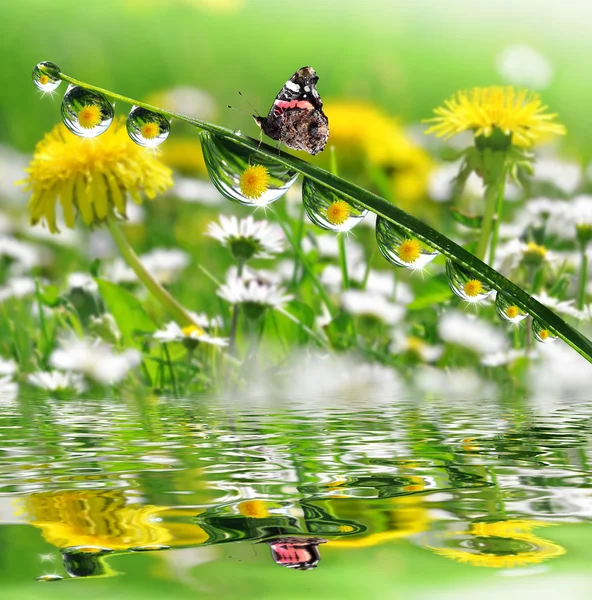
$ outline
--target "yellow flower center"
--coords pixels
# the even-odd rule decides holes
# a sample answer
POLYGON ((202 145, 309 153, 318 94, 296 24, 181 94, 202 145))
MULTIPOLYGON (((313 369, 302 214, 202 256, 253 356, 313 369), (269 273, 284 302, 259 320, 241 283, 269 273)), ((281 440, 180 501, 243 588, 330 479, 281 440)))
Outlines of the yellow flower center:
POLYGON ((142 137, 146 139, 151 140, 157 137, 160 133, 160 126, 155 122, 146 122, 141 128, 141 133, 142 137))
POLYGON ((266 503, 260 500, 248 500, 241 502, 238 506, 239 513, 244 516, 250 518, 265 518, 269 516, 269 511, 266 505, 266 503))
POLYGON ((401 260, 406 263, 413 263, 420 257, 421 253, 421 244, 415 239, 407 239, 403 241, 398 250, 398 255, 401 260))
POLYGON ((549 331, 546 329, 541 329, 538 334, 540 338, 540 339, 545 340, 549 338, 549 331))
POLYGON ((85 129, 92 129, 98 125, 99 125, 102 119, 102 115, 100 107, 95 105, 84 105, 80 110, 78 114, 78 120, 81 127, 85 129))
POLYGON ((46 85, 50 81, 48 76, 46 75, 42 75, 39 79, 39 83, 42 85, 46 85))
POLYGON ((202 331, 199 327, 194 324, 192 324, 182 328, 182 331, 185 336, 189 337, 194 333, 198 334, 196 335, 201 335, 202 331))
POLYGON ((465 293, 468 297, 475 297, 479 295, 479 294, 483 292, 483 286, 480 280, 473 279, 466 282, 463 289, 465 293))
POLYGON ((270 176, 267 168, 262 165, 251 165, 243 172, 240 178, 240 190, 245 197, 255 199, 259 198, 267 191, 270 180, 270 176))
POLYGON ((424 343, 421 339, 415 336, 410 336, 407 340, 407 348, 409 352, 414 353, 420 355, 423 348, 424 343))
POLYGON ((520 315, 520 311, 518 307, 514 305, 513 305, 509 307, 508 307, 505 312, 508 317, 508 318, 513 319, 520 315))
POLYGON ((327 210, 327 219, 331 224, 336 225, 343 225, 347 221, 351 214, 351 210, 350 205, 346 202, 342 200, 337 200, 330 204, 327 210))
POLYGON ((544 259, 547 253, 547 249, 543 246, 531 241, 527 244, 527 248, 525 249, 524 253, 531 256, 535 256, 538 258, 544 259))

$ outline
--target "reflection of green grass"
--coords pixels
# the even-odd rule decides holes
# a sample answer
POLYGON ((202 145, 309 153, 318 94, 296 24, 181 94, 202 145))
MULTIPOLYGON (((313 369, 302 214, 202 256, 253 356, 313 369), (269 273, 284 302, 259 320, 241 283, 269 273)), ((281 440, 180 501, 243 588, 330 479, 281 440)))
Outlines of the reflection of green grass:
MULTIPOLYGON (((293 600, 305 597, 334 599, 435 598, 441 593, 451 598, 454 590, 460 593, 470 590, 473 598, 478 590, 494 591, 498 586, 507 588, 517 580, 500 577, 498 570, 472 567, 453 562, 403 541, 361 550, 340 550, 324 548, 322 562, 316 570, 309 572, 295 572, 273 565, 267 547, 237 544, 197 550, 194 557, 203 559, 203 563, 185 572, 185 583, 173 575, 174 552, 148 555, 127 555, 110 559, 110 565, 123 575, 110 578, 67 580, 53 583, 36 583, 33 578, 40 573, 38 566, 52 564, 39 562, 38 553, 57 552, 42 541, 37 532, 31 528, 18 527, 18 532, 4 528, 4 535, 0 534, 3 546, 2 597, 11 600, 106 598, 114 600, 172 598, 180 600, 206 597, 248 599, 248 598, 293 600)), ((584 525, 566 525, 545 535, 578 550, 550 564, 546 574, 545 589, 558 591, 568 576, 589 585, 590 579, 588 567, 592 554, 586 541, 589 533, 584 525)), ((535 588, 539 577, 532 577, 519 583, 535 588)), ((64 574, 57 561, 54 569, 59 573, 64 574)))
MULTIPOLYGON (((236 14, 210 14, 183 0, 106 0, 100 3, 78 3, 63 1, 26 0, 19 3, 1 3, 0 19, 3 25, 0 47, 3 58, 3 86, 0 98, 1 138, 27 150, 58 117, 58 98, 41 100, 29 80, 33 65, 40 60, 54 60, 69 74, 139 98, 157 89, 178 84, 194 84, 211 92, 224 105, 237 102, 236 91, 240 89, 263 113, 282 83, 295 69, 306 63, 313 64, 321 76, 320 88, 325 98, 342 97, 369 99, 410 120, 425 117, 447 94, 460 87, 500 82, 494 68, 494 55, 509 43, 520 41, 531 42, 554 61, 558 76, 544 96, 571 131, 570 142, 590 154, 588 106, 592 83, 587 76, 587 60, 581 60, 590 50, 589 36, 577 26, 579 6, 564 7, 572 28, 556 28, 551 14, 528 28, 527 1, 510 3, 526 7, 512 20, 500 7, 497 11, 489 0, 477 4, 451 0, 445 3, 369 2, 320 3, 307 0, 299 3, 298 10, 265 0, 251 0, 236 14)), ((247 116, 230 112, 219 115, 220 123, 245 127, 247 116)))

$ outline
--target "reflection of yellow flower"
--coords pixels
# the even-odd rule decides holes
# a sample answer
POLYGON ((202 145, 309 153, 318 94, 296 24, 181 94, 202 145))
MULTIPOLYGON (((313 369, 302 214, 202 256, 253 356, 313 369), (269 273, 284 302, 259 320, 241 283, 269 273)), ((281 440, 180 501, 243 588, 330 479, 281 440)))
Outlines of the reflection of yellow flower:
POLYGON ((337 200, 339 201, 332 202, 327 209, 327 219, 331 224, 336 225, 343 225, 348 219, 350 217, 351 211, 350 207, 348 203, 342 200, 337 200))
POLYGON ((331 126, 331 141, 338 149, 340 160, 344 154, 340 148, 348 148, 362 153, 365 160, 382 169, 391 183, 396 201, 412 202, 424 197, 427 188, 428 176, 432 166, 432 161, 426 152, 412 141, 397 121, 378 108, 368 104, 352 102, 327 102, 326 110, 331 126))
POLYGON ((474 88, 470 90, 458 92, 445 102, 444 107, 439 107, 434 111, 437 116, 426 121, 434 124, 426 133, 433 133, 440 137, 449 137, 466 130, 472 130, 476 136, 490 137, 496 129, 507 135, 512 135, 512 144, 528 148, 549 134, 565 135, 565 127, 553 121, 557 114, 548 113, 538 94, 525 90, 516 91, 512 86, 504 87, 493 86, 482 88, 474 88))
POLYGON ((421 255, 421 245, 419 241, 415 239, 406 239, 400 244, 398 251, 398 255, 401 260, 406 263, 413 264, 421 255))
POLYGON ((257 199, 261 197, 267 190, 270 180, 270 176, 268 170, 262 165, 250 165, 240 176, 240 188, 243 195, 248 198, 257 199))
POLYGON ((81 127, 85 129, 92 129, 98 125, 99 125, 102 119, 102 113, 100 107, 96 105, 84 105, 78 113, 78 120, 81 127))
POLYGON ((482 282, 476 279, 468 280, 464 285, 464 291, 467 296, 471 297, 475 297, 483 292, 483 287, 482 282))
POLYGON ((179 515, 175 509, 150 505, 128 504, 125 495, 120 491, 67 491, 52 493, 33 494, 20 501, 23 511, 31 523, 42 530, 44 538, 59 549, 74 546, 97 546, 120 550, 138 546, 174 545, 187 545, 203 543, 209 537, 197 524, 188 522, 184 523, 179 522, 179 516, 194 517, 196 511, 192 510, 186 515, 179 515))
POLYGON ((29 176, 25 182, 32 193, 29 204, 30 218, 32 225, 44 220, 52 233, 57 232, 56 215, 56 203, 59 197, 67 227, 74 228, 77 212, 87 225, 96 224, 106 219, 115 207, 120 214, 125 214, 128 193, 138 205, 142 203, 141 192, 151 199, 172 185, 171 171, 152 154, 132 142, 127 133, 124 120, 117 120, 99 137, 91 141, 82 139, 72 134, 62 125, 58 125, 38 143, 28 170, 29 176))
POLYGON ((253 518, 265 518, 269 516, 269 511, 266 502, 259 500, 247 500, 239 503, 238 508, 240 514, 246 517, 253 518))
POLYGON ((563 555, 566 551, 562 546, 534 535, 531 530, 537 527, 542 527, 550 524, 527 520, 509 520, 496 522, 480 522, 471 524, 469 531, 459 533, 466 538, 475 542, 474 548, 467 546, 438 548, 430 547, 435 553, 458 562, 484 567, 499 568, 515 568, 539 563, 545 560, 563 555))

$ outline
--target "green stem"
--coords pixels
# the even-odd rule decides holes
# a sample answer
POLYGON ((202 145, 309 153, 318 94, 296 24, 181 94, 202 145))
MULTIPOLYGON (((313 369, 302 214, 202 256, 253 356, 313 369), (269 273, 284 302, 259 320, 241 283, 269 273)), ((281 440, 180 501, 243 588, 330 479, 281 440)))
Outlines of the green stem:
MULTIPOLYGON (((298 227, 296 235, 295 243, 301 250, 302 241, 304 232, 305 216, 305 212, 304 203, 301 203, 300 207, 300 211, 298 223, 298 227)), ((300 265, 299 257, 296 254, 294 261, 293 272, 291 285, 292 289, 296 287, 300 265)))
POLYGON ((134 272, 140 281, 160 304, 164 307, 174 320, 181 326, 195 325, 201 334, 205 333, 193 320, 189 314, 153 276, 148 272, 135 253, 118 225, 116 217, 111 214, 106 221, 110 232, 120 252, 123 259, 134 272))
POLYGON ((342 287, 344 291, 350 288, 350 281, 348 272, 346 251, 345 242, 345 236, 342 234, 338 234, 338 242, 340 262, 342 277, 342 287))
POLYGON ((581 244, 581 261, 579 277, 578 302, 578 309, 583 310, 585 304, 586 294, 587 281, 588 277, 588 259, 586 251, 586 244, 581 244))
MULTIPOLYGON (((484 199, 485 201, 485 211, 482 223, 481 233, 476 251, 476 255, 480 260, 484 260, 491 234, 493 222, 498 196, 498 190, 496 185, 491 184, 486 186, 484 199)), ((491 258, 488 263, 492 263, 491 258)))
POLYGON ((494 289, 502 292, 514 303, 540 321, 590 362, 592 362, 592 342, 552 311, 533 298, 525 291, 444 235, 381 197, 299 158, 283 152, 258 140, 236 133, 229 129, 159 108, 85 83, 61 73, 58 76, 65 81, 93 91, 97 91, 116 100, 145 108, 170 118, 175 118, 220 136, 242 147, 301 173, 314 182, 328 187, 398 226, 414 237, 439 251, 443 256, 450 259, 471 272, 494 289))
POLYGON ((167 343, 164 343, 163 346, 167 361, 169 372, 174 393, 175 397, 179 397, 178 389, 177 385, 176 378, 172 364, 170 354, 167 343))
MULTIPOLYGON (((238 321, 240 307, 239 304, 235 304, 233 307, 231 327, 230 333, 229 348, 229 354, 234 356, 236 348, 236 337, 238 321)), ((242 276, 243 272, 244 262, 239 260, 237 267, 237 276, 239 280, 242 276)))
POLYGON ((504 202, 505 180, 505 177, 502 177, 498 180, 497 201, 490 247, 488 263, 493 266, 495 262, 495 257, 499 236, 499 231, 502 219, 502 215, 504 202))

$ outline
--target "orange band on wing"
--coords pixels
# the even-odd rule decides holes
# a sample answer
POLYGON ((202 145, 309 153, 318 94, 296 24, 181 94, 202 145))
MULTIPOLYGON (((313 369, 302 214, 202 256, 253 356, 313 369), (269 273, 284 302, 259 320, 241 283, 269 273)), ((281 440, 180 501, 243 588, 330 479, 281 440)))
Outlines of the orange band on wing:
POLYGON ((282 109, 296 108, 305 109, 314 109, 313 105, 307 100, 292 100, 290 101, 276 101, 276 107, 282 109))

